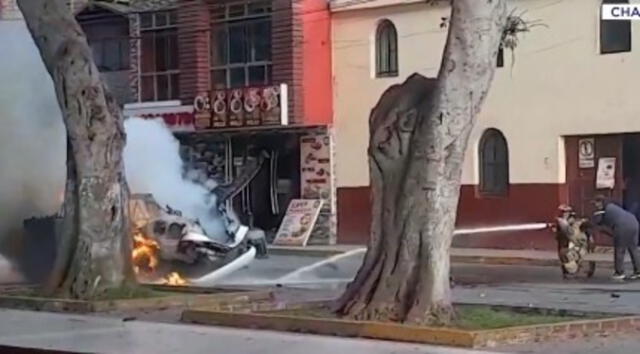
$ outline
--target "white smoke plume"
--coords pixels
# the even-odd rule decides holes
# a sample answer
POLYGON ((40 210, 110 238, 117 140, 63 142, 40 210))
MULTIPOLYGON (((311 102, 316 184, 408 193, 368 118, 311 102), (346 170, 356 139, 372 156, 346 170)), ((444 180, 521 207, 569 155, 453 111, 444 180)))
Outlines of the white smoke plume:
MULTIPOLYGON (((22 223, 25 218, 55 214, 61 203, 59 192, 64 188, 66 146, 64 128, 55 96, 52 82, 43 64, 24 22, 20 21, 0 21, 0 238, 3 253, 12 260, 20 253, 13 247, 22 235, 22 223)), ((16 282, 23 278, 7 259, 0 257, 0 282, 16 282)))
POLYGON ((54 91, 53 85, 23 21, 0 21, 0 208, 0 236, 6 236, 8 231, 20 227, 24 218, 55 213, 60 205, 60 191, 64 188, 66 147, 64 128, 54 91))
POLYGON ((180 156, 179 143, 161 119, 149 120, 138 118, 130 118, 125 121, 125 130, 127 134, 127 143, 124 153, 126 175, 131 191, 135 193, 151 193, 161 206, 169 205, 171 208, 179 210, 186 216, 198 219, 209 236, 225 241, 223 220, 215 210, 215 201, 204 186, 183 178, 183 162, 180 156))
MULTIPOLYGON (((19 20, 7 21, 0 20, 0 247, 7 253, 9 239, 20 237, 23 220, 35 216, 43 216, 55 214, 60 208, 65 176, 66 140, 63 122, 52 82, 24 22, 19 20)), ((125 163, 132 193, 152 193, 162 205, 167 204, 182 211, 187 216, 199 218, 206 231, 213 236, 222 234, 223 224, 221 218, 209 213, 210 201, 205 200, 207 193, 204 188, 182 179, 182 163, 177 142, 163 123, 133 119, 125 123, 129 139, 126 150, 125 163)), ((4 277, 4 261, 0 256, 0 282, 6 281, 4 277)))

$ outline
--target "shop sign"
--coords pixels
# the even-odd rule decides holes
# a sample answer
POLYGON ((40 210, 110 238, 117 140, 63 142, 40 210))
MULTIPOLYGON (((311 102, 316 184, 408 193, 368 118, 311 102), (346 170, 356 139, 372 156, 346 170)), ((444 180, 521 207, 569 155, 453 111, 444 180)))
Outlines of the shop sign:
POLYGON ((172 132, 187 131, 194 131, 194 118, 193 107, 189 106, 182 106, 180 101, 166 101, 164 102, 154 102, 132 103, 124 105, 123 114, 126 117, 137 117, 147 119, 162 119, 172 132))
POLYGON ((301 194, 303 198, 329 200, 331 196, 331 158, 330 137, 323 134, 321 135, 309 135, 300 137, 301 167, 301 194))
POLYGON ((305 199, 293 199, 289 205, 287 211, 274 240, 274 245, 289 246, 299 246, 304 247, 307 243, 320 213, 323 203, 321 200, 305 199))
POLYGON ((288 125, 287 94, 287 84, 271 86, 213 90, 213 91, 200 93, 194 100, 194 106, 196 129, 232 128, 277 125, 288 125))

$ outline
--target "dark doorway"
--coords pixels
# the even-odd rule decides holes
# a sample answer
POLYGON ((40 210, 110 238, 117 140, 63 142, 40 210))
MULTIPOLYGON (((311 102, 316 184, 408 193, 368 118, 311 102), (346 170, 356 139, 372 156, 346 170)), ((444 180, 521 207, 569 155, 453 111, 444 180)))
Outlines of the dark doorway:
POLYGON ((623 158, 622 162, 623 166, 623 207, 636 215, 639 215, 640 207, 640 134, 629 134, 624 136, 623 143, 623 158))

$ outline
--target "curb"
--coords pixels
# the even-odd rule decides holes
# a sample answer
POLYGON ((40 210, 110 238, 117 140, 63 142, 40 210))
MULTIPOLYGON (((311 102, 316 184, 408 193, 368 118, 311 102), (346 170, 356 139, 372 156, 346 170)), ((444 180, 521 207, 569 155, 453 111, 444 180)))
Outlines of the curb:
POLYGON ((288 256, 297 256, 320 257, 329 257, 341 254, 348 252, 343 250, 319 249, 303 249, 281 248, 269 248, 267 252, 271 255, 288 256))
POLYGON ((258 329, 326 335, 330 335, 342 337, 356 337, 376 339, 445 345, 470 348, 474 346, 474 338, 471 332, 453 329, 425 328, 395 324, 372 322, 362 322, 342 320, 322 319, 307 317, 296 317, 273 314, 255 313, 242 313, 219 311, 197 310, 185 310, 182 315, 181 322, 242 328, 258 329))
POLYGON ((467 264, 503 265, 518 265, 539 266, 558 267, 561 265, 559 260, 555 259, 540 259, 534 258, 512 257, 503 257, 481 256, 470 256, 452 255, 450 258, 452 263, 467 264))
POLYGON ((260 312, 237 312, 203 308, 186 310, 182 314, 181 321, 187 323, 250 329, 274 330, 276 331, 374 339, 469 348, 485 348, 500 345, 509 345, 590 336, 595 334, 613 332, 635 332, 640 330, 640 316, 621 316, 598 319, 570 320, 564 322, 512 327, 484 330, 466 330, 450 328, 422 327, 393 323, 324 318, 260 312))
POLYGON ((209 293, 196 293, 185 291, 185 294, 178 294, 161 297, 130 299, 89 301, 54 298, 49 298, 11 294, 11 293, 0 294, 0 308, 6 308, 24 310, 71 313, 94 313, 137 309, 142 310, 149 310, 170 307, 178 307, 187 308, 207 306, 222 308, 231 308, 235 305, 270 300, 273 295, 271 291, 251 291, 223 292, 217 293, 210 290, 209 293))
POLYGON ((77 352, 56 350, 50 349, 45 349, 32 347, 22 346, 0 345, 0 353, 25 354, 88 354, 90 353, 77 352))
MULTIPOLYGON (((557 267, 561 266, 560 260, 554 259, 526 258, 520 257, 497 257, 475 256, 467 256, 451 255, 451 263, 466 264, 502 265, 529 266, 557 267)), ((595 260, 597 267, 602 268, 613 269, 614 265, 613 261, 607 260, 606 261, 600 260, 595 260)), ((590 259, 586 259, 585 262, 590 262, 590 259)), ((630 263, 627 260, 625 264, 630 263)))

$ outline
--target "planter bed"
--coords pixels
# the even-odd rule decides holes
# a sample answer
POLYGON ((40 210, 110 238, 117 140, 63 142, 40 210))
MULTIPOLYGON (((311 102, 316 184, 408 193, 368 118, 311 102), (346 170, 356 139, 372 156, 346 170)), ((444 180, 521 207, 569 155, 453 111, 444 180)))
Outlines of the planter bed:
POLYGON ((502 306, 456 304, 459 314, 459 320, 450 327, 432 327, 409 325, 388 322, 358 321, 338 318, 327 309, 326 303, 309 303, 304 304, 286 305, 280 304, 277 309, 266 306, 258 309, 237 311, 221 311, 216 308, 205 307, 188 309, 183 312, 181 321, 191 323, 254 329, 260 329, 350 337, 354 337, 476 348, 586 336, 612 331, 619 332, 640 330, 640 316, 623 316, 601 313, 590 313, 537 308, 529 308, 502 306))

